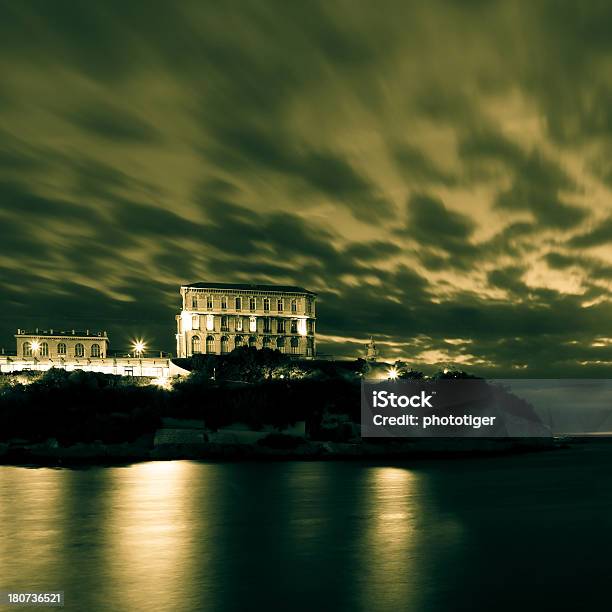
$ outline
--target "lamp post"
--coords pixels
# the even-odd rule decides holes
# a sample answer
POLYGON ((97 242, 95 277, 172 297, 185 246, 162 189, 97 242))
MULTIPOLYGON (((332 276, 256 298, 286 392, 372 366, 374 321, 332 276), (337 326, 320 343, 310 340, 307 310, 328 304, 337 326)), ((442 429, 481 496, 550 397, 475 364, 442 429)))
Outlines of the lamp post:
POLYGON ((136 340, 133 345, 133 349, 134 353, 138 356, 139 360, 140 368, 140 375, 143 376, 142 363, 142 355, 146 348, 146 345, 143 340, 136 340))

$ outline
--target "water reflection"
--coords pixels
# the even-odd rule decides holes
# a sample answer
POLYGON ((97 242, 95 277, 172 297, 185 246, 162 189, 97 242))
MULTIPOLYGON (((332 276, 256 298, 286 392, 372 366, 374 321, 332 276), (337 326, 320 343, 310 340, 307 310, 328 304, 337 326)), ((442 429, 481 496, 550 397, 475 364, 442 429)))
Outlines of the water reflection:
POLYGON ((419 478, 415 473, 403 468, 389 467, 373 467, 368 472, 367 496, 361 545, 364 552, 361 556, 363 564, 360 574, 360 607, 364 610, 383 610, 412 609, 416 602, 415 582, 418 577, 419 568, 415 564, 415 551, 418 546, 419 534, 417 530, 417 521, 423 510, 419 505, 419 478))
POLYGON ((144 611, 345 610, 356 611, 493 609, 498 611, 519 609, 527 589, 530 602, 566 610, 569 601, 577 610, 584 592, 608 593, 607 540, 611 526, 612 488, 605 486, 612 474, 612 450, 601 449, 460 462, 442 462, 410 468, 352 463, 241 463, 153 462, 125 467, 49 470, 0 466, 0 589, 64 589, 68 611, 144 611), (499 598, 511 576, 519 576, 518 587, 499 598), (487 597, 487 607, 473 603, 477 596, 487 597), (562 597, 557 585, 565 585, 562 597))
MULTIPOLYGON (((145 609, 148 602, 153 602, 161 610, 179 609, 193 598, 191 590, 194 559, 194 528, 200 512, 205 512, 206 508, 195 508, 191 491, 197 472, 202 472, 205 467, 189 462, 165 462, 161 461, 135 465, 127 470, 114 470, 115 481, 110 492, 112 510, 107 525, 107 549, 110 556, 108 582, 107 599, 117 599, 115 606, 120 604, 127 610, 145 609)), ((205 474, 198 484, 206 488, 205 474)))
POLYGON ((61 472, 49 469, 29 470, 22 468, 0 468, 0 568, 0 589, 19 588, 57 588, 61 575, 49 564, 49 560, 58 554, 63 548, 64 511, 66 478, 61 472), (11 574, 9 567, 19 559, 28 559, 28 572, 23 574, 11 574))

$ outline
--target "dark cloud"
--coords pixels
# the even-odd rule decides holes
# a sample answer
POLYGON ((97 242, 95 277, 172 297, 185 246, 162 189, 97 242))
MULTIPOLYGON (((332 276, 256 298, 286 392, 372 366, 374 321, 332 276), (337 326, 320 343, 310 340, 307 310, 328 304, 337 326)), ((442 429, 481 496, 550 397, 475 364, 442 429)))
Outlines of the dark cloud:
POLYGON ((133 113, 128 112, 120 107, 103 106, 99 104, 94 106, 89 105, 81 110, 70 113, 67 118, 80 127, 101 138, 122 143, 150 144, 156 141, 159 137, 157 130, 151 125, 133 113))
POLYGON ((444 170, 439 167, 421 151, 417 148, 407 144, 403 144, 394 147, 392 152, 402 175, 410 185, 419 184, 434 185, 439 184, 450 187, 457 184, 458 180, 453 174, 444 170))
POLYGON ((311 189, 329 199, 332 203, 344 206, 358 219, 371 222, 386 218, 394 213, 393 206, 368 179, 339 154, 326 150, 313 150, 273 127, 271 133, 246 128, 238 129, 232 126, 217 129, 216 137, 219 144, 216 150, 207 150, 203 153, 209 160, 223 163, 234 171, 249 174, 254 167, 273 174, 272 180, 278 180, 282 177, 291 179, 297 183, 296 189, 311 189))
POLYGON ((612 218, 607 218, 588 231, 577 235, 570 239, 568 243, 571 247, 581 248, 589 248, 608 244, 612 243, 612 218))
POLYGON ((604 3, 490 3, 435 0, 429 3, 392 2, 387 9, 343 2, 242 2, 239 10, 227 4, 118 2, 89 3, 31 1, 4 3, 0 25, 0 277, 0 343, 12 346, 12 330, 19 326, 108 327, 115 346, 126 346, 134 333, 148 336, 161 349, 172 350, 179 284, 192 280, 300 283, 319 293, 320 348, 327 353, 354 356, 369 335, 376 337, 387 356, 409 358, 417 365, 456 361, 480 372, 534 374, 599 372, 612 353, 603 336, 611 316, 609 291, 612 281, 610 178, 612 95, 608 74, 612 10, 604 3))

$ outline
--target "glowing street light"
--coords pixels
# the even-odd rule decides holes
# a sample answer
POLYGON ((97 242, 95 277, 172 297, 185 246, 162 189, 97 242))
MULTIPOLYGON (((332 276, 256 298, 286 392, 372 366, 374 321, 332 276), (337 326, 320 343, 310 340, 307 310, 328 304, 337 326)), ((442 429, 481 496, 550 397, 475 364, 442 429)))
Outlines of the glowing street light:
POLYGON ((142 353, 146 350, 146 345, 143 340, 136 340, 133 345, 133 347, 134 353, 140 357, 142 357, 142 353))
POLYGON ((390 380, 396 380, 399 376, 399 374, 397 368, 393 367, 387 371, 389 381, 390 380))
POLYGON ((40 342, 36 340, 34 340, 31 345, 31 347, 33 352, 37 352, 40 348, 40 342))

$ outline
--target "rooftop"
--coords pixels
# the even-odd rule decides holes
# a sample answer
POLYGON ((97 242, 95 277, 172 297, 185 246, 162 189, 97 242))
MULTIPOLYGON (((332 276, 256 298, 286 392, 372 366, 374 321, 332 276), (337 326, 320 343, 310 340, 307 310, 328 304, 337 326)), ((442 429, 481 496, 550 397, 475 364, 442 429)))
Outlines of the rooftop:
POLYGON ((107 337, 107 331, 89 330, 78 330, 74 329, 70 330, 64 330, 52 329, 44 330, 37 328, 33 330, 17 329, 16 335, 33 336, 67 336, 90 337, 107 337))
POLYGON ((212 289, 233 290, 256 291, 283 292, 308 294, 311 295, 316 295, 316 294, 302 287, 289 285, 246 284, 238 283, 203 282, 197 282, 181 286, 184 288, 195 288, 212 289))

